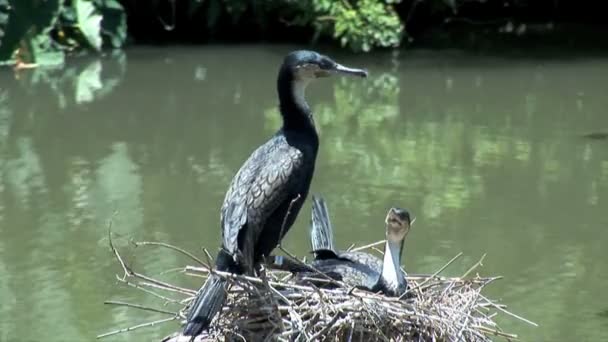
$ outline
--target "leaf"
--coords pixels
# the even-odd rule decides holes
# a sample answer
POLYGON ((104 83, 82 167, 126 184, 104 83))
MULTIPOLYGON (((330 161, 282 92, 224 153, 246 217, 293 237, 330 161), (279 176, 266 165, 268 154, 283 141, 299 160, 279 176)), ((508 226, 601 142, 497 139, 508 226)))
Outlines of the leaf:
POLYGON ((63 51, 57 49, 51 45, 51 41, 46 33, 42 33, 32 37, 26 37, 25 41, 31 56, 31 62, 41 66, 58 66, 64 63, 65 56, 63 51))
POLYGON ((102 45, 101 30, 101 23, 102 17, 92 1, 84 0, 75 0, 74 4, 76 9, 77 21, 79 29, 91 47, 99 51, 102 45))
MULTIPOLYGON (((48 37, 48 33, 56 22, 62 7, 59 0, 34 1, 8 0, 0 0, 0 29, 1 33, 0 42, 0 61, 10 61, 14 56, 16 50, 21 46, 29 46, 33 43, 30 41, 39 35, 44 35, 48 37)), ((34 51, 22 51, 21 55, 16 58, 22 61, 28 63, 36 62, 36 56, 34 51)))
POLYGON ((96 3, 103 18, 101 22, 102 33, 113 48, 119 48, 125 43, 127 36, 127 29, 126 14, 124 9, 120 3, 116 0, 97 0, 96 3))
POLYGON ((58 64, 58 58, 46 58, 46 53, 56 53, 53 57, 57 57, 56 50, 52 45, 49 33, 55 24, 62 8, 60 0, 32 1, 8 0, 0 0, 0 30, 2 30, 2 38, 0 38, 0 61, 5 61, 45 64, 48 59, 49 64, 58 64), (19 48, 19 54, 15 53, 19 48))

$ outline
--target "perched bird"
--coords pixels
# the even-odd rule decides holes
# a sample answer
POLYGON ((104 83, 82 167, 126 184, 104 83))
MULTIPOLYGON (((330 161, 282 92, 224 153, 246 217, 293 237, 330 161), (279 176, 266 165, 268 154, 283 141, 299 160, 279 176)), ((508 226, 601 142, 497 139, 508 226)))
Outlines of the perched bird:
MULTIPOLYGON (((328 57, 312 51, 295 51, 286 56, 279 71, 277 85, 280 111, 284 124, 273 137, 253 152, 234 177, 226 194, 221 210, 222 245, 215 261, 217 270, 240 274, 253 275, 256 265, 275 248, 292 225, 308 193, 314 169, 319 142, 311 110, 304 98, 306 86, 314 79, 340 73, 345 74, 366 77, 366 70, 344 67, 328 57)), ((183 335, 196 336, 209 326, 216 313, 220 311, 226 299, 226 282, 216 275, 211 275, 199 291, 190 309, 183 335)))
POLYGON ((404 245, 405 238, 409 232, 411 221, 409 211, 399 208, 392 208, 388 211, 385 222, 386 241, 383 260, 371 254, 360 251, 339 251, 334 248, 333 237, 333 229, 329 219, 327 207, 323 199, 313 196, 313 203, 311 233, 311 243, 315 258, 310 264, 306 265, 281 257, 275 256, 272 266, 297 273, 299 281, 306 280, 315 283, 314 278, 322 280, 316 285, 325 286, 333 286, 315 273, 319 272, 335 280, 341 281, 347 285, 375 292, 381 292, 390 296, 399 296, 406 292, 407 286, 406 275, 400 267, 400 261, 404 245))

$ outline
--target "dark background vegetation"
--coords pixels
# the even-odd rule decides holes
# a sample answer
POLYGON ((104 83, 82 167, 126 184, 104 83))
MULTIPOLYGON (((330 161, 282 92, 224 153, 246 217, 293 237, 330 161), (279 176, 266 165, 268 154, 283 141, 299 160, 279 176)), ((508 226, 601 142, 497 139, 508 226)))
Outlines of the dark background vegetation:
MULTIPOLYGON (((315 34, 314 24, 303 27, 291 24, 289 6, 261 9, 255 5, 255 1, 234 1, 248 4, 243 9, 243 14, 234 17, 226 11, 209 21, 213 15, 213 0, 207 2, 203 0, 193 16, 191 8, 195 2, 182 0, 170 1, 152 1, 142 6, 143 0, 121 0, 128 15, 129 32, 136 41, 149 43, 172 42, 206 43, 217 41, 232 41, 236 42, 249 41, 309 41, 315 34), (172 30, 166 30, 167 26, 171 26, 172 30)), ((575 26, 579 28, 585 26, 602 28, 608 24, 602 2, 595 1, 551 0, 470 0, 466 1, 448 0, 425 0, 383 1, 375 1, 391 4, 405 28, 406 38, 412 38, 413 42, 430 31, 460 29, 505 32, 510 22, 514 27, 513 34, 519 34, 514 30, 521 24, 532 27, 531 31, 549 33, 559 25, 575 26)), ((287 5, 291 1, 269 1, 287 5)), ((327 40, 331 40, 331 36, 326 36, 327 40)))
POLYGON ((516 39, 524 46, 533 46, 539 39, 546 43, 570 44, 574 47, 596 48, 608 46, 606 12, 603 1, 547 0, 268 0, 263 1, 243 0, 0 0, 0 61, 12 64, 62 64, 65 54, 85 50, 100 50, 105 47, 120 48, 126 43, 163 44, 189 44, 257 42, 330 43, 361 52, 379 48, 416 45, 436 47, 451 47, 484 48, 488 43, 495 44, 516 39))

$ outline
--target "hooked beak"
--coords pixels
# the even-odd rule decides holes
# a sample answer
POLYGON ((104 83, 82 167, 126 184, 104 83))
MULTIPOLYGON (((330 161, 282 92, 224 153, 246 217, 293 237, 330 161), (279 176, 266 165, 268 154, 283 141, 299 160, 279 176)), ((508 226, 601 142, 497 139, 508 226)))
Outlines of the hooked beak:
POLYGON ((333 65, 330 69, 318 69, 315 73, 315 77, 328 77, 332 75, 341 73, 341 74, 358 76, 361 77, 367 77, 368 75, 367 70, 347 67, 332 61, 333 65))
POLYGON ((349 75, 359 76, 360 77, 364 77, 364 78, 368 76, 368 72, 364 69, 350 68, 337 63, 336 63, 333 70, 337 73, 341 73, 349 75))

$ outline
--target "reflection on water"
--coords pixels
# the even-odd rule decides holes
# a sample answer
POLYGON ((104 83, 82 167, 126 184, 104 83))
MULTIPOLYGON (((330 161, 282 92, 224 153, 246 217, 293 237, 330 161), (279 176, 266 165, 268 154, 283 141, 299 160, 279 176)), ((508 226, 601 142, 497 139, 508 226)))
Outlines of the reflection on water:
MULTIPOLYGON (((322 142, 312 192, 321 192, 328 199, 340 246, 380 239, 383 214, 390 205, 406 206, 417 215, 417 223, 409 239, 404 260, 411 272, 432 272, 461 250, 468 257, 451 272, 461 273, 487 251, 484 274, 507 277, 489 290, 519 313, 540 324, 538 329, 505 320, 504 327, 520 333, 526 340, 608 340, 603 293, 608 283, 604 246, 608 238, 606 208, 608 197, 608 144, 603 139, 586 139, 588 133, 608 131, 606 84, 608 80, 608 60, 505 60, 444 53, 438 54, 420 52, 394 59, 388 56, 335 56, 346 64, 368 66, 373 77, 366 81, 343 79, 320 81, 308 90, 322 142)), ((115 296, 135 301, 155 301, 117 286, 112 275, 118 271, 107 248, 107 221, 115 212, 114 229, 125 248, 129 239, 161 240, 199 251, 201 246, 216 249, 219 239, 219 208, 229 181, 246 156, 279 126, 274 85, 278 63, 288 48, 235 47, 199 49, 140 49, 99 59, 76 59, 64 69, 27 71, 16 75, 0 69, 0 299, 0 341, 27 340, 49 335, 61 340, 91 340, 95 334, 155 317, 135 311, 103 307, 102 301, 115 296)), ((173 254, 149 250, 128 255, 130 260, 152 275, 185 262, 173 254)), ((309 210, 305 210, 286 240, 287 247, 301 254, 307 252, 306 237, 309 210)), ((130 339, 153 340, 177 327, 170 325, 132 334, 130 339)), ((113 340, 130 340, 126 335, 113 340)))

